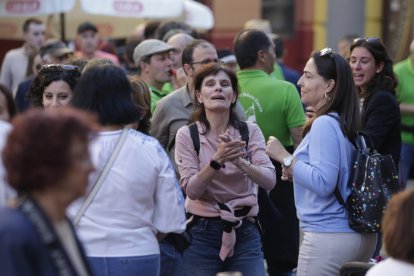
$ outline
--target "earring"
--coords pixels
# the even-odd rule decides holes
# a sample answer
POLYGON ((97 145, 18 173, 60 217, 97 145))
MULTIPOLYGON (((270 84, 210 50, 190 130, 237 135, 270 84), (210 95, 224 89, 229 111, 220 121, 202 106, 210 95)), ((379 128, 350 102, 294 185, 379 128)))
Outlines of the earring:
POLYGON ((324 97, 327 101, 328 103, 330 101, 330 97, 328 95, 326 91, 325 90, 324 97))

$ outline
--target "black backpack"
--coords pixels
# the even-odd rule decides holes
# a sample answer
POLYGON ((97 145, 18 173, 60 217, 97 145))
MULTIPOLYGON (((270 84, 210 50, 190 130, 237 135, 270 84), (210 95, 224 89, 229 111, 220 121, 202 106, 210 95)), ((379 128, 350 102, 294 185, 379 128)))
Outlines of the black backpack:
MULTIPOLYGON (((340 194, 337 185, 334 192, 337 199, 344 207, 348 212, 348 221, 350 228, 357 232, 375 233, 380 232, 381 219, 391 196, 399 190, 398 173, 391 155, 382 155, 377 152, 372 145, 369 135, 363 132, 358 132, 355 141, 351 141, 355 148, 356 152, 353 161, 351 171, 351 176, 348 184, 351 189, 351 193, 345 202, 340 194)), ((339 118, 329 114, 327 115, 334 118, 339 122, 339 118)))

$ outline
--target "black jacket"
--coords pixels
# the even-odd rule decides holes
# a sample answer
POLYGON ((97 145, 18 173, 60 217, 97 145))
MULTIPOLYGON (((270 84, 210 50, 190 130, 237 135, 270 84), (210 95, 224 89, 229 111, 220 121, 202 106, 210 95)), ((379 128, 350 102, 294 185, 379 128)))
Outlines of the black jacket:
POLYGON ((399 106, 395 96, 390 92, 383 90, 377 90, 365 101, 362 110, 362 123, 363 131, 367 133, 370 137, 374 147, 380 154, 391 154, 397 168, 399 163, 401 146, 401 118, 399 106))

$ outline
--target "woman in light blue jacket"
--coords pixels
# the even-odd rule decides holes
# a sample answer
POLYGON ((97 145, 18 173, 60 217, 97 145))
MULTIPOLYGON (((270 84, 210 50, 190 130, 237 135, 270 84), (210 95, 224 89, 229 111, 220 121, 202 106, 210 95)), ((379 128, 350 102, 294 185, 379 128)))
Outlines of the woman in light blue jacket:
POLYGON ((368 261, 374 250, 375 244, 375 234, 355 233, 348 225, 348 215, 346 209, 340 204, 335 195, 335 189, 338 188, 342 198, 346 199, 350 193, 349 181, 354 150, 352 143, 360 126, 360 119, 358 99, 353 82, 351 68, 344 59, 330 49, 326 48, 313 54, 305 66, 303 74, 298 83, 301 88, 302 103, 312 106, 316 114, 308 121, 303 130, 303 140, 293 155, 289 154, 275 137, 271 137, 268 142, 267 151, 270 157, 282 163, 284 167, 282 178, 293 179, 297 213, 304 236, 300 249, 297 275, 339 275, 340 267, 345 263, 351 261, 368 261))

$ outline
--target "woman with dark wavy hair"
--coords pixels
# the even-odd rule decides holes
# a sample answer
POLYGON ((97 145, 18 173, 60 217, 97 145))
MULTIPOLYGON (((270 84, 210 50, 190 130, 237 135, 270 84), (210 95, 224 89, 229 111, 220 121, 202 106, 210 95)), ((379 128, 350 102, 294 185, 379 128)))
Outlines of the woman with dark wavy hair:
MULTIPOLYGON (((351 53, 349 61, 352 70, 354 82, 360 97, 360 103, 362 122, 362 130, 368 134, 373 148, 377 150, 380 154, 391 154, 395 165, 398 171, 401 149, 401 117, 399 105, 396 98, 396 92, 397 80, 394 74, 392 61, 388 55, 385 47, 381 42, 379 38, 357 38, 351 46, 351 53)), ((378 257, 381 247, 381 235, 378 233, 377 244, 373 257, 378 257)))
POLYGON ((391 154, 397 169, 399 164, 401 145, 401 118, 399 106, 396 99, 396 92, 397 80, 394 74, 392 61, 388 55, 385 47, 378 38, 357 38, 351 46, 351 53, 349 63, 351 67, 355 85, 357 88, 361 102, 362 129, 369 135, 375 149, 382 154, 391 154))
POLYGON ((49 64, 42 67, 33 82, 28 95, 34 107, 40 107, 46 109, 59 107, 68 105, 73 96, 73 92, 77 81, 81 74, 76 66, 67 64, 49 64))
POLYGON ((4 208, 0 209, 0 266, 2 275, 92 275, 87 262, 83 249, 71 224, 66 215, 66 209, 71 202, 85 194, 89 175, 94 169, 89 155, 88 146, 94 125, 93 121, 90 116, 71 109, 64 108, 58 111, 31 110, 17 117, 13 122, 13 127, 9 135, 2 155, 8 183, 20 194, 15 207, 4 208))
POLYGON ((194 149, 189 126, 183 126, 178 130, 176 138, 175 160, 181 177, 180 184, 187 195, 186 209, 193 217, 191 231, 193 243, 183 254, 183 259, 178 268, 178 275, 214 275, 221 271, 240 271, 244 275, 265 275, 260 232, 257 223, 258 205, 256 184, 268 191, 272 189, 276 183, 275 170, 269 158, 265 153, 265 140, 259 127, 255 124, 248 122, 244 125, 249 138, 248 142, 241 140, 242 130, 242 123, 238 118, 234 109, 239 93, 237 80, 234 73, 216 64, 210 64, 197 71, 194 80, 195 88, 196 108, 192 116, 192 121, 195 125, 200 147, 198 152, 194 149))

